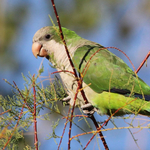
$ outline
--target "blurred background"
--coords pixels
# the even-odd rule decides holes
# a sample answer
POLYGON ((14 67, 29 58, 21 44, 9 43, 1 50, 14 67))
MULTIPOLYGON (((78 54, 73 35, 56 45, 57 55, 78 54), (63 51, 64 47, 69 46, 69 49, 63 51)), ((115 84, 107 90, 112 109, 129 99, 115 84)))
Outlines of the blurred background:
MULTIPOLYGON (((80 0, 55 0, 56 5, 62 26, 71 29, 84 38, 99 43, 104 46, 114 46, 120 49, 126 53, 132 61, 136 70, 150 49, 150 0, 144 0, 91 0, 82 1, 80 0)), ((15 81, 20 89, 24 89, 24 82, 22 76, 22 72, 26 77, 30 72, 32 75, 37 73, 42 60, 44 64, 44 72, 42 75, 48 76, 49 73, 54 71, 50 67, 47 60, 41 58, 35 59, 31 50, 33 36, 37 30, 45 26, 53 25, 52 24, 48 16, 50 14, 55 24, 57 23, 55 17, 52 6, 51 1, 45 0, 28 0, 24 1, 16 0, 1 0, 0 3, 0 95, 12 95, 11 88, 13 88, 2 80, 5 78, 10 82, 15 81)), ((134 130, 136 129, 131 130, 132 134, 126 129, 121 130, 104 131, 104 135, 110 149, 115 150, 120 149, 124 150, 129 149, 140 149, 145 150, 150 149, 150 143, 149 145, 150 138, 149 129, 143 129, 141 132, 140 129, 134 130)), ((41 145, 40 149, 57 149, 57 145, 53 139, 45 140, 47 138, 47 134, 52 132, 51 125, 49 122, 38 122, 39 138, 41 145)), ((150 84, 150 60, 148 60, 147 65, 142 68, 138 74, 149 86, 150 84)), ((114 120, 115 124, 119 127, 127 126, 127 123, 122 119, 115 118, 114 120)), ((120 57, 133 69, 127 58, 121 53, 115 50, 110 50, 120 57)), ((98 149, 96 137, 90 144, 87 149, 98 149)), ((66 132, 65 137, 61 146, 63 149, 67 149, 68 131, 67 129, 66 132)), ((71 149, 82 149, 81 145, 75 140, 71 144, 71 149)), ((107 119, 107 115, 102 117, 96 114, 95 115, 96 119, 100 121, 107 119)), ((91 136, 85 136, 82 142, 84 147, 91 136)), ((62 125, 58 127, 58 135, 61 136, 64 125, 63 123, 62 125)), ((104 128, 110 128, 114 126, 111 122, 104 128)), ((104 149, 102 143, 99 138, 99 144, 101 149, 104 149)), ((76 128, 73 128, 72 135, 76 135, 76 128)), ((149 120, 149 117, 137 117, 147 120, 149 120)), ((137 120, 136 124, 138 124, 137 120)))

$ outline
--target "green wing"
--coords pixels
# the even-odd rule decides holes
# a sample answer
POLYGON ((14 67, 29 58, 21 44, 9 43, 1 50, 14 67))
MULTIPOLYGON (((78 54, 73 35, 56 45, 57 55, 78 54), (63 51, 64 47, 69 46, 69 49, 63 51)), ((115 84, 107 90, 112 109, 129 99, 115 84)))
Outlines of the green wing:
POLYGON ((150 95, 150 87, 142 80, 136 76, 134 72, 130 69, 124 61, 100 45, 98 44, 92 44, 94 45, 89 44, 91 45, 86 45, 78 48, 74 54, 73 59, 74 65, 75 63, 76 68, 80 73, 81 76, 83 76, 83 81, 92 88, 95 92, 100 93, 103 91, 108 91, 116 93, 126 94, 130 93, 135 94, 139 94, 150 95))

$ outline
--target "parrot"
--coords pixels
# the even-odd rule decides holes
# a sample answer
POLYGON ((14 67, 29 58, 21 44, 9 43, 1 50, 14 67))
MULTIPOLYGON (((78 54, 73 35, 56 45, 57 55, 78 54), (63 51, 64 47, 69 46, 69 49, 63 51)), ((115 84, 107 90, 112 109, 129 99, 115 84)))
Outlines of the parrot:
MULTIPOLYGON (((140 114, 141 115, 150 116, 150 87, 140 78, 137 75, 123 60, 111 52, 106 48, 99 44, 83 38, 78 35, 73 31, 66 28, 62 27, 62 31, 66 45, 68 49, 70 57, 74 65, 75 70, 77 73, 78 77, 82 78, 82 88, 88 101, 88 104, 86 104, 79 90, 76 101, 76 105, 81 107, 86 113, 86 109, 92 111, 88 113, 96 112, 101 115, 116 116, 122 116, 132 114, 136 115, 140 114)), ((68 95, 64 101, 69 99, 69 104, 72 106, 74 102, 74 97, 78 86, 76 78, 73 73, 73 69, 71 65, 66 52, 65 45, 61 37, 58 26, 47 26, 38 30, 33 37, 32 46, 32 52, 35 57, 44 57, 48 59, 50 63, 54 66, 59 73, 65 89, 68 95)))

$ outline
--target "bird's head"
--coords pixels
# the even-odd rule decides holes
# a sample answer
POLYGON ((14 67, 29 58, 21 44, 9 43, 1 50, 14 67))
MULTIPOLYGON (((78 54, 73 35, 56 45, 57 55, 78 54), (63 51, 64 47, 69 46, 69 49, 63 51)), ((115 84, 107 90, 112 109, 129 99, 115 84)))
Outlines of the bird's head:
MULTIPOLYGON (((37 58, 37 56, 42 57, 47 57, 45 58, 50 59, 50 57, 55 56, 53 57, 58 57, 60 54, 63 55, 63 53, 67 53, 65 51, 65 47, 60 36, 59 29, 57 26, 53 27, 54 26, 47 26, 42 28, 36 32, 33 38, 32 51, 34 56, 37 58)), ((65 38, 66 43, 67 41, 67 46, 72 45, 73 41, 74 41, 73 39, 77 36, 75 32, 67 29, 66 28, 62 28, 63 34, 65 38)))
POLYGON ((36 32, 33 38, 32 51, 34 56, 37 58, 37 56, 42 57, 44 57, 49 58, 49 57, 53 52, 55 48, 54 47, 61 42, 61 39, 58 30, 59 32, 58 27, 54 27, 48 26, 42 28, 36 32))

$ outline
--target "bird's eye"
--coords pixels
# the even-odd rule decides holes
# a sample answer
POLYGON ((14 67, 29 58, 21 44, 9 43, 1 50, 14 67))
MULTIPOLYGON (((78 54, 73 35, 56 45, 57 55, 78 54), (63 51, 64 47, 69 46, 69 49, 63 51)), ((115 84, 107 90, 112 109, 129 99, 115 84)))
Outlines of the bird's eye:
POLYGON ((45 35, 46 40, 47 39, 50 39, 51 35, 50 37, 50 34, 49 34, 45 35))

